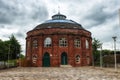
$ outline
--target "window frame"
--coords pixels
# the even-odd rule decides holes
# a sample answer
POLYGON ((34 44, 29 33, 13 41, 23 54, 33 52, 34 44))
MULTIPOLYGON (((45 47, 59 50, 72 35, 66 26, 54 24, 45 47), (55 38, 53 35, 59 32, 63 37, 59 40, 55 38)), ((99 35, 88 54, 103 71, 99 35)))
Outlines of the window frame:
POLYGON ((80 55, 76 55, 75 58, 75 62, 79 64, 81 60, 80 59, 80 55))
POLYGON ((62 47, 67 47, 68 46, 68 42, 66 38, 60 38, 59 41, 59 46, 62 47))
POLYGON ((36 39, 32 41, 32 44, 33 48, 37 48, 38 46, 38 39, 37 41, 36 39))
POLYGON ((85 42, 86 49, 89 49, 89 40, 87 38, 85 42))
POLYGON ((74 47, 79 48, 81 47, 81 43, 80 39, 74 39, 74 47))
POLYGON ((51 47, 52 45, 52 39, 50 37, 46 37, 44 40, 44 47, 51 47))

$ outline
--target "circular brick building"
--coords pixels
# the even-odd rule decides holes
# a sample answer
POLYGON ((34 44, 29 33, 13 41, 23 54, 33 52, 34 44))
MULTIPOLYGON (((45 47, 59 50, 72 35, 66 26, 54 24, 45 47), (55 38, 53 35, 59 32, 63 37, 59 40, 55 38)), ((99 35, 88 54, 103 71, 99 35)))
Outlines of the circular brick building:
POLYGON ((91 65, 92 59, 92 43, 91 32, 88 31, 83 28, 81 24, 79 24, 76 22, 75 21, 66 19, 66 16, 59 13, 55 15, 53 15, 51 20, 48 20, 41 24, 37 26, 32 30, 28 32, 27 31, 26 46, 26 56, 27 66, 35 67, 33 66, 40 67, 58 67, 62 65, 80 66, 86 66, 91 65))

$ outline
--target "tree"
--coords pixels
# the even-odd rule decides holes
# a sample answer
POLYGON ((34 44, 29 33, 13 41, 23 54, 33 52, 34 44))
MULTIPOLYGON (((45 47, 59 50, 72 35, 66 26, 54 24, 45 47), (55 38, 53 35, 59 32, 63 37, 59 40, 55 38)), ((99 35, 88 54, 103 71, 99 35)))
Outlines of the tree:
POLYGON ((26 57, 22 54, 20 54, 20 58, 23 59, 26 57))
POLYGON ((99 49, 101 45, 100 41, 94 38, 93 37, 92 47, 94 51, 97 51, 98 47, 99 49))
POLYGON ((4 44, 2 40, 0 40, 0 61, 3 61, 4 55, 4 44))
POLYGON ((108 55, 109 55, 113 52, 110 50, 104 49, 106 50, 102 50, 102 54, 103 56, 108 55))
POLYGON ((19 57, 21 50, 21 46, 18 41, 14 36, 15 35, 11 35, 10 40, 8 40, 4 41, 0 40, 0 59, 1 61, 5 61, 8 60, 8 55, 9 57, 9 59, 15 59, 19 58, 19 57))
POLYGON ((6 67, 5 62, 9 60, 13 61, 11 62, 14 63, 12 62, 16 63, 16 60, 12 60, 12 59, 16 59, 20 57, 19 56, 21 51, 21 46, 18 41, 14 36, 15 35, 11 35, 9 39, 10 40, 2 41, 0 38, 0 61, 4 61, 4 69, 6 67))
POLYGON ((19 58, 19 57, 21 50, 21 46, 18 41, 14 36, 15 35, 11 35, 9 42, 9 48, 10 50, 9 55, 11 59, 15 59, 19 58))
POLYGON ((100 48, 101 44, 100 41, 94 38, 93 39, 92 45, 93 51, 93 65, 98 64, 96 63, 100 63, 98 62, 100 58, 100 57, 99 53, 98 48, 100 48))
POLYGON ((5 41, 0 40, 0 61, 6 61, 7 60, 8 48, 5 41))

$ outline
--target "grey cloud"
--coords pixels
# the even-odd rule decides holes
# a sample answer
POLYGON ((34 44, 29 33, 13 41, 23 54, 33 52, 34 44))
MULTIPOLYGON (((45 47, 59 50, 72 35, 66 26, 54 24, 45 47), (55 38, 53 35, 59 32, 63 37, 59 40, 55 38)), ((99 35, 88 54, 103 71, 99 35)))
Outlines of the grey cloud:
POLYGON ((7 38, 9 38, 11 34, 7 35, 6 34, 2 34, 2 37, 7 38))
POLYGON ((5 1, 2 0, 0 0, 0 23, 11 23, 12 21, 14 21, 14 16, 13 15, 16 13, 14 11, 13 9, 15 8, 13 6, 10 6, 5 3, 5 1), (12 17, 13 16, 13 17, 12 17))
POLYGON ((106 7, 104 6, 96 6, 98 7, 95 6, 92 10, 91 9, 85 17, 85 19, 90 21, 91 23, 92 21, 91 25, 88 26, 93 26, 100 25, 107 21, 109 19, 111 19, 115 17, 115 15, 116 17, 115 12, 109 13, 105 11, 106 7))
POLYGON ((32 1, 30 5, 29 2, 29 1, 25 3, 21 3, 21 0, 17 1, 13 0, 13 1, 4 0, 0 0, 0 23, 3 24, 1 23, 8 24, 13 24, 11 23, 15 24, 18 23, 22 24, 22 22, 25 23, 30 23, 30 21, 34 21, 37 20, 39 21, 47 18, 48 17, 48 13, 46 8, 45 5, 43 7, 43 3, 38 5, 36 4, 38 3, 32 3, 32 1))
POLYGON ((112 36, 118 36, 119 38, 119 31, 120 33, 119 26, 118 24, 113 24, 115 23, 111 24, 112 23, 109 24, 104 26, 105 28, 104 29, 100 29, 101 26, 97 27, 97 29, 94 29, 93 33, 94 32, 93 36, 94 34, 94 38, 95 37, 98 39, 100 39, 100 41, 105 42, 111 42, 112 40, 112 36))
POLYGON ((48 14, 44 7, 42 6, 40 7, 36 7, 36 9, 34 13, 33 11, 32 19, 35 20, 41 21, 46 19, 48 15, 48 14), (42 13, 42 11, 43 11, 43 12, 42 13))
POLYGON ((21 38, 25 38, 25 35, 21 32, 19 32, 15 34, 16 36, 21 38))
MULTIPOLYGON (((79 15, 79 22, 84 25, 85 25, 86 28, 89 28, 100 25, 105 23, 109 20, 111 20, 111 23, 115 17, 116 18, 117 13, 118 15, 118 8, 120 8, 119 3, 120 5, 120 2, 117 0, 101 0, 101 2, 97 1, 96 2, 93 0, 91 0, 91 4, 90 2, 89 4, 87 0, 81 1, 75 0, 76 2, 75 4, 75 2, 71 4, 73 5, 72 8, 70 8, 70 12, 71 10, 70 14, 73 15, 74 13, 74 16, 78 17, 79 15), (82 3, 83 10, 80 6, 80 10, 79 7, 77 9, 75 8, 77 4, 78 5, 81 5, 82 3), (75 10, 79 10, 75 12, 74 10, 75 10), (87 6, 88 4, 88 8, 87 6), (74 7, 75 9, 73 9, 74 7)), ((68 6, 70 7, 72 6, 68 6)))
POLYGON ((59 0, 59 2, 64 2, 69 3, 67 2, 71 3, 69 2, 73 3, 76 3, 87 2, 86 0, 59 0))
POLYGON ((1 24, 0 27, 0 28, 4 29, 2 28, 5 28, 5 26, 1 24))

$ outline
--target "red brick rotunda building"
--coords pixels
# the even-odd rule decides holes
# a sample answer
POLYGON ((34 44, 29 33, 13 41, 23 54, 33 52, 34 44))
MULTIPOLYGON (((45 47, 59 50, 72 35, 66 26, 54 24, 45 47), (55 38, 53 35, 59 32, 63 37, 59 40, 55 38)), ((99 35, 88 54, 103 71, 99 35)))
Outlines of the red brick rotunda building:
POLYGON ((75 67, 76 66, 86 66, 91 65, 92 59, 92 43, 91 32, 88 31, 83 28, 81 24, 79 24, 76 22, 75 21, 66 19, 66 16, 59 13, 55 15, 53 15, 51 20, 48 20, 41 24, 37 26, 32 30, 28 32, 27 31, 26 46, 26 58, 28 65, 28 66, 35 67, 58 67, 62 65, 70 65, 75 67))

